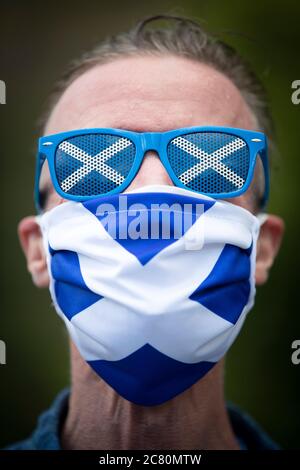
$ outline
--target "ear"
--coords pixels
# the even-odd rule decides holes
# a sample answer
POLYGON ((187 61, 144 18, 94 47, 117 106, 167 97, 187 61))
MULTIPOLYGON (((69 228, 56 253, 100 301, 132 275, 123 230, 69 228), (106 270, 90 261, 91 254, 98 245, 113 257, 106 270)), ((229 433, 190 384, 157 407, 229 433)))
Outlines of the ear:
POLYGON ((21 220, 18 226, 18 233, 20 242, 27 261, 27 269, 31 274, 34 284, 38 287, 47 287, 49 284, 49 278, 46 261, 46 258, 44 250, 40 228, 34 216, 28 216, 21 220))
POLYGON ((280 217, 268 214, 266 221, 261 226, 257 245, 256 266, 256 285, 263 285, 267 280, 269 275, 269 271, 275 259, 281 244, 284 231, 284 222, 280 217))

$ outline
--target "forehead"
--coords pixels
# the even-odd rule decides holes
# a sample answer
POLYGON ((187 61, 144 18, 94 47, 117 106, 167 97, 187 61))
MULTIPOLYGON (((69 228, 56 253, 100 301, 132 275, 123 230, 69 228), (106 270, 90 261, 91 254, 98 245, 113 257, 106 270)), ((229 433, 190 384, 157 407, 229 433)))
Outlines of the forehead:
POLYGON ((66 90, 52 112, 44 133, 49 134, 81 128, 98 127, 114 127, 140 131, 162 131, 180 127, 199 125, 216 125, 249 128, 255 127, 255 120, 239 91, 229 79, 211 67, 188 59, 170 56, 142 56, 118 59, 108 63, 95 66, 78 77, 66 90))

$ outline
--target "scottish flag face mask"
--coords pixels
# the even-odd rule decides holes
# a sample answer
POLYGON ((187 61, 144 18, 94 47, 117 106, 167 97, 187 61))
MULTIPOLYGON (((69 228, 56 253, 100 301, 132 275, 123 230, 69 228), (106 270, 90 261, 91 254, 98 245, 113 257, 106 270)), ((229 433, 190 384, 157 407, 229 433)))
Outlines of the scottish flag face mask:
POLYGON ((64 321, 74 342, 82 355, 95 372, 124 398, 139 405, 158 405, 178 395, 203 377, 224 355, 235 339, 254 301, 255 290, 254 277, 257 238, 259 230, 259 220, 246 210, 230 203, 195 194, 188 190, 169 186, 147 186, 133 192, 104 196, 84 202, 66 202, 38 217, 42 231, 50 278, 50 289, 55 308, 64 321))

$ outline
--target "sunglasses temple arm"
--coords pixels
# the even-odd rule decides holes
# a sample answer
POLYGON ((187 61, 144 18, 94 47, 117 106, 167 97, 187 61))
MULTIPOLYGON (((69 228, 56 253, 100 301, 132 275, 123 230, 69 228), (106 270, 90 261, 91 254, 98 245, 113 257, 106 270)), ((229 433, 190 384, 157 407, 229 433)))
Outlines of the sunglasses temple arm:
POLYGON ((41 213, 42 209, 40 205, 40 193, 39 186, 41 171, 43 165, 46 159, 45 155, 39 152, 38 151, 36 158, 35 182, 34 189, 34 200, 37 213, 41 213))
POLYGON ((269 164, 268 157, 267 146, 265 146, 260 153, 264 171, 264 175, 265 185, 264 194, 262 203, 262 207, 265 209, 269 198, 270 186, 269 164))

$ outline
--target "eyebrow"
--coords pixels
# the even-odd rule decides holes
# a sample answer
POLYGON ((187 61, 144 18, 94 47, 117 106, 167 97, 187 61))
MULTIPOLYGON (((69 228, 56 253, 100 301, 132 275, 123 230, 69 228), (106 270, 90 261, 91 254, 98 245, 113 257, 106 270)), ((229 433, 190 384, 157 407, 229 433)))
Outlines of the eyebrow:
MULTIPOLYGON (((150 126, 150 128, 145 128, 145 126, 134 126, 130 125, 124 126, 125 125, 121 125, 119 126, 115 126, 105 127, 108 129, 116 129, 133 132, 137 133, 156 132, 167 132, 176 128, 174 127, 168 127, 162 130, 153 130, 150 126)), ((161 125, 160 128, 161 129, 161 125)))

